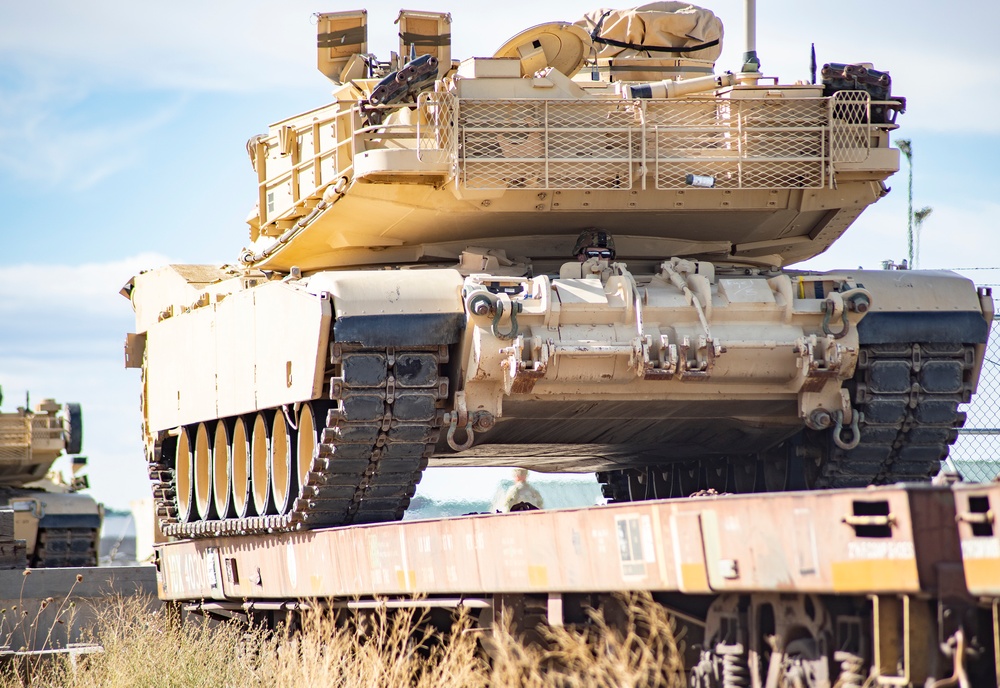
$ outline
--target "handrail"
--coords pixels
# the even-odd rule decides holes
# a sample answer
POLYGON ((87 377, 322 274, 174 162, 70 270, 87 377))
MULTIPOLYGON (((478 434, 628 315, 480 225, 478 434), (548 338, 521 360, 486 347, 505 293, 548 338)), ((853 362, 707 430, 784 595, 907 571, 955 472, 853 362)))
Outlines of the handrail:
POLYGON ((428 91, 419 95, 417 102, 376 107, 385 112, 379 125, 364 121, 370 107, 340 102, 275 125, 270 136, 259 141, 255 158, 259 183, 260 224, 269 235, 279 234, 318 203, 325 188, 338 178, 352 182, 354 157, 362 151, 397 147, 413 149, 419 161, 434 160, 439 180, 441 156, 450 161, 450 178, 461 187, 473 189, 534 188, 543 189, 580 188, 631 189, 636 185, 664 190, 689 188, 692 176, 711 180, 717 189, 776 189, 821 188, 832 185, 837 164, 864 162, 870 155, 874 129, 895 127, 870 123, 872 102, 865 91, 842 91, 828 97, 782 98, 709 97, 627 101, 603 99, 460 99, 454 93, 428 91), (412 122, 391 121, 393 111, 412 110, 412 122))

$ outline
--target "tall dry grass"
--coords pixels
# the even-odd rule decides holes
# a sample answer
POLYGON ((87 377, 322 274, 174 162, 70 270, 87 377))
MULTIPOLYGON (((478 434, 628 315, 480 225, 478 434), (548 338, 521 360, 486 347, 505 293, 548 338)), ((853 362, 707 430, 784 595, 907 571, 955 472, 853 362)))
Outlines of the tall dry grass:
POLYGON ((578 627, 543 628, 535 634, 541 643, 522 644, 518 630, 500 622, 490 629, 479 629, 468 612, 458 614, 445 634, 429 622, 430 616, 423 610, 376 610, 343 625, 327 612, 304 612, 293 630, 269 631, 236 623, 180 622, 176 615, 162 608, 150 613, 147 600, 117 599, 102 616, 95 639, 105 651, 72 661, 64 658, 33 664, 28 671, 7 667, 0 678, 4 685, 88 687, 230 687, 335 686, 339 688, 447 688, 471 686, 540 688, 686 686, 673 624, 661 607, 647 597, 629 597, 613 616, 620 621, 613 626, 600 610, 589 613, 589 622, 578 627))

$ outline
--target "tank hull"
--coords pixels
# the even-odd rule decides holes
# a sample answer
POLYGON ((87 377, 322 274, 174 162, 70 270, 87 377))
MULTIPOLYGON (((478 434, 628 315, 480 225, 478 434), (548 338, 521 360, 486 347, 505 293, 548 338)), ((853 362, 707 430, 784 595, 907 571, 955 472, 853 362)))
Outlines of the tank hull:
POLYGON ((636 476, 659 486, 647 496, 668 496, 706 489, 742 491, 791 486, 855 486, 926 477, 936 472, 964 418, 958 408, 975 390, 990 318, 989 300, 968 281, 951 273, 864 271, 816 273, 748 269, 675 258, 660 262, 656 272, 632 273, 625 263, 596 260, 564 264, 559 273, 527 278, 430 268, 402 271, 323 271, 284 280, 219 276, 213 283, 185 283, 200 295, 188 309, 168 300, 191 295, 176 287, 187 268, 167 267, 138 277, 131 292, 138 313, 164 316, 148 322, 136 360, 144 366, 146 435, 150 467, 167 533, 188 535, 296 528, 400 518, 426 466, 519 466, 544 471, 598 471, 613 499, 637 498, 636 476))
POLYGON ((25 541, 25 565, 34 568, 54 568, 98 565, 100 535, 103 522, 103 508, 88 494, 48 491, 41 487, 19 489, 13 488, 0 488, 0 507, 14 509, 14 539, 25 541))
MULTIPOLYGON (((906 100, 892 95, 889 75, 864 65, 828 64, 819 83, 772 84, 749 62, 741 72, 712 75, 722 24, 714 40, 692 44, 689 30, 660 35, 671 47, 605 41, 600 18, 537 26, 508 41, 494 56, 451 63, 450 15, 402 11, 399 26, 421 21, 420 39, 383 63, 370 60, 364 11, 318 16, 319 70, 336 83, 332 103, 278 122, 246 145, 257 180, 256 204, 248 219, 249 239, 235 267, 173 266, 138 275, 125 289, 136 311, 137 328, 126 344, 127 366, 142 368, 146 453, 164 534, 186 536, 278 531, 400 518, 426 465, 512 465, 550 471, 596 471, 615 501, 699 492, 850 486, 926 477, 937 470, 965 417, 958 409, 975 391, 993 308, 989 296, 955 274, 900 271, 799 272, 787 266, 825 251, 865 209, 890 191, 883 182, 899 168, 899 150, 889 143, 906 100), (597 233, 601 245, 578 243, 597 233)), ((658 4, 623 13, 652 28, 712 13, 658 4)))

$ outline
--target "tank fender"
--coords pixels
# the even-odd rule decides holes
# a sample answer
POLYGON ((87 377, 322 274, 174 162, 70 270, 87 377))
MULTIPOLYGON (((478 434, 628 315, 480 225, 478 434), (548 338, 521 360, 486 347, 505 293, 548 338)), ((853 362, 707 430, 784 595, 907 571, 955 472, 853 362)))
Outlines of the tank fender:
POLYGON ((296 284, 271 281, 163 319, 148 330, 146 346, 146 422, 150 432, 317 398, 322 392, 332 309, 326 294, 314 295, 296 284))
POLYGON ((100 514, 87 514, 83 513, 77 514, 67 513, 65 514, 53 514, 43 516, 38 523, 38 528, 83 528, 100 529, 102 526, 102 520, 100 514))
MULTIPOLYGON (((872 305, 858 325, 859 344, 884 344, 904 342, 936 342, 947 341, 966 344, 982 344, 986 342, 990 327, 990 314, 984 313, 976 287, 972 281, 949 271, 926 271, 887 270, 883 271, 860 271, 844 274, 872 293, 872 305)), ((827 273, 827 277, 837 277, 836 273, 827 273)))
POLYGON ((458 271, 449 269, 423 270, 322 272, 309 277, 309 290, 316 292, 329 292, 334 299, 334 341, 371 347, 447 345, 458 342, 464 329, 466 319, 462 294, 464 279, 458 271))

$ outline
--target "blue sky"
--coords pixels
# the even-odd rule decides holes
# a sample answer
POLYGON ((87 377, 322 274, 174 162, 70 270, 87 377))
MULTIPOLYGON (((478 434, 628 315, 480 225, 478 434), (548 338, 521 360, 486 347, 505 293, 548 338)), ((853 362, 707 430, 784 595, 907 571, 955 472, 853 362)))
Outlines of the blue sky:
MULTIPOLYGON (((273 121, 326 103, 331 86, 316 70, 314 12, 354 8, 305 2, 135 2, 45 0, 32 3, 4 3, 0 11, 0 376, 7 411, 22 401, 25 392, 83 403, 93 495, 119 509, 146 493, 138 408, 139 374, 122 368, 122 342, 133 325, 131 309, 117 291, 136 270, 171 262, 232 262, 247 239, 245 217, 253 203, 255 180, 243 144, 273 121)), ((939 3, 890 0, 879 4, 846 0, 824 9, 813 3, 758 0, 758 49, 765 73, 786 82, 807 78, 809 43, 816 42, 819 63, 869 61, 892 74, 894 92, 909 99, 898 136, 913 140, 915 206, 935 209, 924 225, 921 268, 993 268, 1000 265, 998 157, 1000 150, 1000 93, 989 77, 1000 55, 994 32, 1000 16, 996 3, 955 13, 939 3)), ((512 0, 501 4, 442 2, 421 8, 452 12, 455 58, 489 54, 518 31, 544 21, 577 19, 594 6, 557 0, 543 4, 512 0)), ((902 259, 906 252, 906 165, 889 183, 894 191, 867 212, 832 250, 808 264, 821 269, 859 266, 876 269, 884 259, 902 259)), ((726 22, 726 46, 718 69, 738 70, 743 36, 742 1, 728 0, 708 5, 726 22)), ((369 3, 370 49, 383 57, 394 47, 397 4, 369 3)), ((426 477, 420 491, 430 496, 475 495, 467 474, 442 468, 426 477)), ((975 270, 966 274, 981 283, 1000 283, 999 270, 975 270)), ((489 495, 502 470, 474 480, 489 495)))

